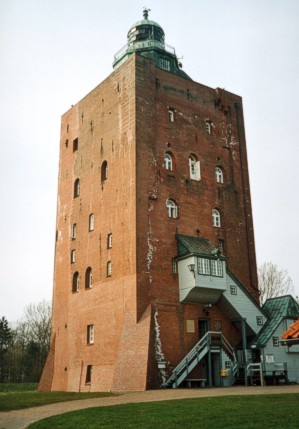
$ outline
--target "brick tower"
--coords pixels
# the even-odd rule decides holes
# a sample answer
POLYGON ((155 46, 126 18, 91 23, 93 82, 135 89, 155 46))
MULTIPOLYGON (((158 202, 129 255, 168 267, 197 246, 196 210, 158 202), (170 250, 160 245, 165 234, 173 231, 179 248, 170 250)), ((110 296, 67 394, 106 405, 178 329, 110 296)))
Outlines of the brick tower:
POLYGON ((173 385, 171 377, 176 366, 208 332, 223 334, 231 348, 218 353, 207 348, 200 356, 200 363, 187 371, 181 382, 189 376, 213 385, 224 385, 219 375, 223 365, 228 369, 233 367, 235 353, 246 351, 246 342, 258 329, 255 325, 255 316, 259 315, 255 251, 242 102, 240 97, 219 88, 213 89, 192 80, 182 69, 173 49, 165 45, 163 28, 148 18, 148 11, 144 10, 144 18, 129 29, 127 46, 116 54, 112 74, 62 116, 61 131, 52 334, 52 345, 39 386, 40 390, 95 391, 142 390, 173 385))

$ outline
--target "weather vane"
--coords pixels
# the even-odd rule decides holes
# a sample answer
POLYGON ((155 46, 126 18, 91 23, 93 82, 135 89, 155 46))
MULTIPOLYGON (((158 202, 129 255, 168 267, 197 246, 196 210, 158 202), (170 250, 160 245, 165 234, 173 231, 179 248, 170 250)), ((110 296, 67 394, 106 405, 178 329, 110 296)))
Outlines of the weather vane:
POLYGON ((145 6, 144 5, 143 16, 146 21, 148 18, 148 12, 152 10, 150 9, 145 6))

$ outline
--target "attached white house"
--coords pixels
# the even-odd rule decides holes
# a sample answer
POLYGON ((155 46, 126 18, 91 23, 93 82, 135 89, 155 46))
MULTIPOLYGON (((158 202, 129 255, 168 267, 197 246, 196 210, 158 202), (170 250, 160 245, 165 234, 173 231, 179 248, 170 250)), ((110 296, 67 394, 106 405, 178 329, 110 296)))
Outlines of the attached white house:
POLYGON ((162 386, 167 387, 177 387, 182 384, 191 385, 191 381, 197 381, 199 386, 228 386, 235 383, 254 384, 260 383, 293 382, 299 383, 299 345, 290 347, 280 344, 281 336, 294 320, 299 317, 299 306, 291 296, 288 296, 267 300, 262 309, 233 273, 228 270, 225 256, 206 239, 177 234, 178 249, 177 266, 180 302, 182 304, 201 305, 206 312, 207 317, 198 321, 199 339, 192 348, 172 372, 162 386), (238 330, 241 341, 233 345, 229 343, 222 328, 222 324, 230 324, 238 330), (216 305, 224 316, 223 321, 219 320, 219 326, 213 330, 209 318, 209 310, 216 305))

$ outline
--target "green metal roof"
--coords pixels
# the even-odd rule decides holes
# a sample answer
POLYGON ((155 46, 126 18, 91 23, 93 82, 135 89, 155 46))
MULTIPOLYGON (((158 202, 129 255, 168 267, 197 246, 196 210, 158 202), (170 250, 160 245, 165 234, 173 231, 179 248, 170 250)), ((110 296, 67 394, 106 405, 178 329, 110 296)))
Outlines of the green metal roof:
POLYGON ((262 308, 265 313, 269 315, 269 319, 262 329, 258 334, 253 341, 253 344, 260 346, 265 346, 268 340, 273 334, 281 322, 283 320, 287 318, 299 318, 299 306, 298 304, 291 295, 281 296, 282 297, 272 298, 267 300, 262 308))
MULTIPOLYGON (((178 234, 176 234, 178 245, 178 256, 180 257, 192 254, 209 257, 218 257, 218 249, 213 246, 207 239, 203 238, 189 236, 178 234)), ((224 259, 223 254, 220 259, 224 259)))

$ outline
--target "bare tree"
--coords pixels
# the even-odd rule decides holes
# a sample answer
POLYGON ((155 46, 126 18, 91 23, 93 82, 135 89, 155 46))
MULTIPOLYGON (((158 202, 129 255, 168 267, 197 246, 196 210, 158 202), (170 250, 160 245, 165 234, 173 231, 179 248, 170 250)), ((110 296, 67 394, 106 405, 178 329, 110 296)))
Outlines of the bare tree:
POLYGON ((37 304, 31 304, 25 308, 23 319, 18 324, 16 329, 22 364, 23 373, 22 378, 31 381, 38 381, 42 371, 48 352, 50 344, 51 324, 51 306, 47 301, 43 301, 37 304))
POLYGON ((287 270, 283 269, 280 270, 277 266, 271 262, 265 262, 258 268, 258 279, 260 294, 260 301, 262 305, 267 299, 294 293, 294 286, 293 282, 288 273, 287 270))

